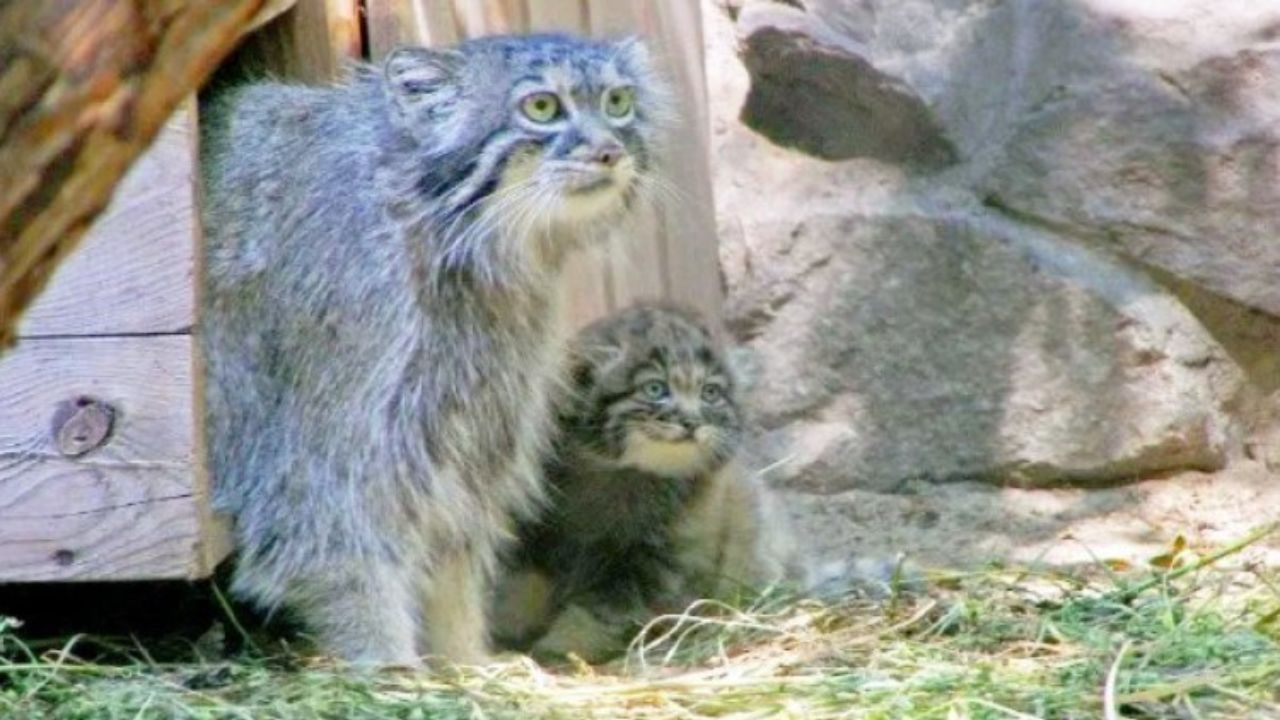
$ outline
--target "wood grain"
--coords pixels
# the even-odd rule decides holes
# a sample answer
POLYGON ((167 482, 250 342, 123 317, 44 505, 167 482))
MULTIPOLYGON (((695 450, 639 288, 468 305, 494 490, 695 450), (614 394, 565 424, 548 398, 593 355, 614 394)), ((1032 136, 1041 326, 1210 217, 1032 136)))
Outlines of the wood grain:
POLYGON ((528 29, 536 32, 559 31, 585 33, 589 31, 587 24, 586 9, 583 0, 527 0, 528 29))
POLYGON ((94 217, 106 206, 115 187, 135 158, 148 147, 173 110, 205 80, 266 4, 266 0, 167 0, 67 0, 60 2, 0 2, 0 184, 0 348, 11 344, 21 314, 46 284, 59 263, 74 248, 94 217))
POLYGON ((0 455, 0 548, 0 582, 88 580, 126 580, 199 577, 208 573, 196 500, 191 491, 189 465, 123 465, 0 455))
POLYGON ((188 100, 166 125, 154 144, 126 174, 106 211, 97 219, 78 247, 57 270, 48 287, 27 312, 18 330, 19 337, 173 333, 189 331, 194 323, 194 284, 195 248, 198 231, 194 200, 196 134, 194 103, 188 100))
POLYGON ((88 456, 98 462, 191 465, 193 457, 195 426, 192 368, 194 348, 191 336, 28 339, 0 359, 0 458, 15 457, 60 458, 51 429, 58 404, 86 396, 108 403, 116 410, 116 418, 110 443, 88 456))
POLYGON ((460 39, 459 24, 449 0, 366 0, 369 52, 371 58, 376 61, 398 45, 413 44, 440 46, 452 45, 460 39))
POLYGON ((0 360, 0 549, 0 581, 116 579, 205 576, 227 552, 225 528, 208 510, 208 494, 201 468, 202 451, 197 432, 197 388, 192 372, 195 359, 193 338, 180 336, 40 339, 27 339, 0 360), (59 407, 82 397, 92 397, 114 408, 114 424, 106 445, 74 459, 62 456, 54 439, 54 419, 59 407))
POLYGON ((667 1, 648 4, 653 35, 676 86, 681 119, 663 163, 681 198, 679 202, 670 203, 664 218, 666 286, 672 299, 698 308, 710 318, 720 318, 722 300, 714 204, 712 195, 709 162, 709 115, 704 65, 700 8, 698 3, 667 1))
POLYGON ((347 61, 361 58, 362 47, 357 0, 297 0, 293 7, 267 23, 248 37, 236 51, 230 62, 249 69, 254 74, 269 72, 272 76, 307 83, 329 83, 340 77, 347 61))

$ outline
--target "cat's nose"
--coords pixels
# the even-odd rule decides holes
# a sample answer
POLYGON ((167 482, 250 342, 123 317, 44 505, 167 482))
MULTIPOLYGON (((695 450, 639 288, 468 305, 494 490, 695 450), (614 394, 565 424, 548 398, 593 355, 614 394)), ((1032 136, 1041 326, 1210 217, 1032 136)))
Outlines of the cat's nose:
POLYGON ((688 433, 694 432, 700 424, 696 419, 688 417, 682 417, 679 421, 682 428, 688 433))
POLYGON ((613 167, 622 157, 624 153, 624 149, 620 144, 615 141, 609 141, 595 148, 594 155, 594 160, 599 163, 607 167, 613 167))

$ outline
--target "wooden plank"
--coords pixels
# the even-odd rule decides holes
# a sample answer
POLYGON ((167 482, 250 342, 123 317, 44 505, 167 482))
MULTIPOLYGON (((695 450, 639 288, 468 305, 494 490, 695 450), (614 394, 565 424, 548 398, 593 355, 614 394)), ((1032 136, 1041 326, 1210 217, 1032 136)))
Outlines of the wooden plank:
POLYGON ((225 534, 208 511, 208 493, 200 469, 203 455, 199 445, 193 337, 187 336, 27 339, 0 361, 0 581, 196 577, 208 574, 226 552, 225 534), (55 430, 61 411, 85 396, 112 407, 115 417, 104 445, 75 458, 61 453, 55 430))
POLYGON ((20 317, 110 198, 114 189, 133 161, 147 148, 175 108, 204 81, 266 4, 265 0, 168 0, 162 4, 111 0, 79 0, 75 2, 0 2, 0 174, 0 348, 11 343, 20 317))
POLYGON ((527 26, 527 5, 520 0, 487 0, 483 3, 472 0, 452 0, 454 15, 458 20, 461 37, 468 38, 489 34, 517 33, 524 31, 527 26))
POLYGON ((639 28, 638 24, 640 11, 635 4, 627 2, 619 2, 615 0, 587 0, 587 15, 592 35, 599 37, 613 37, 636 33, 639 28))
POLYGON ((51 430, 55 413, 62 403, 88 396, 107 403, 115 409, 115 420, 110 442, 89 455, 94 461, 118 464, 176 464, 189 466, 193 459, 195 425, 192 376, 193 338, 180 336, 38 339, 26 340, 0 359, 0 459, 18 457, 62 458, 51 430))
POLYGON ((106 211, 96 221, 80 245, 57 270, 44 294, 31 306, 18 330, 19 337, 121 334, 170 333, 187 331, 194 323, 194 283, 195 245, 198 232, 194 201, 196 138, 194 103, 189 99, 169 121, 154 144, 127 173, 106 211))
POLYGON ((665 286, 663 272, 664 261, 661 244, 660 226, 661 220, 652 207, 641 207, 633 221, 620 232, 622 236, 616 239, 613 252, 608 254, 609 276, 611 284, 611 308, 616 309, 624 308, 638 300, 651 300, 669 296, 669 291, 665 286))
POLYGON ((586 8, 582 0, 527 0, 529 30, 537 32, 560 31, 582 33, 587 32, 586 8))
POLYGON ((605 272, 601 272, 607 262, 598 251, 579 252, 568 260, 565 272, 565 308, 569 329, 575 330, 608 313, 611 308, 611 299, 605 272))
POLYGON ((714 205, 712 196, 709 161, 709 118, 703 56, 700 7, 698 3, 675 0, 663 0, 646 5, 660 52, 676 85, 681 119, 663 163, 682 199, 669 205, 664 221, 667 286, 672 299, 693 305, 712 318, 720 318, 722 302, 714 205))
POLYGON ((398 45, 410 44, 442 46, 455 44, 459 39, 459 24, 449 0, 366 0, 366 11, 370 57, 376 61, 398 45))
POLYGON ((212 575, 221 561, 230 555, 234 549, 231 517, 214 513, 212 506, 212 488, 208 465, 208 449, 205 419, 206 375, 203 354, 193 350, 190 364, 193 381, 190 391, 192 400, 192 415, 195 428, 193 435, 193 455, 196 459, 192 466, 190 479, 196 514, 198 545, 190 578, 203 578, 212 575))
POLYGON ((0 582, 193 578, 208 574, 196 504, 190 488, 190 467, 181 465, 115 466, 91 462, 0 456, 0 582))
POLYGON ((249 36, 235 54, 233 62, 257 72, 266 71, 277 77, 311 83, 331 82, 341 76, 346 60, 361 58, 362 48, 357 0, 298 0, 296 4, 249 36))

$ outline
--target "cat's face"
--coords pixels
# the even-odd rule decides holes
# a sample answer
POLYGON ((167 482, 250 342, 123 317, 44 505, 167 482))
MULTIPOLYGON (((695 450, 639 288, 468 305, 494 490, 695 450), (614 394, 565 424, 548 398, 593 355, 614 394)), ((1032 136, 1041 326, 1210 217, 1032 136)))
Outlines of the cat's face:
POLYGON ((642 305, 623 312, 587 329, 580 338, 576 354, 581 359, 575 369, 578 397, 576 410, 565 420, 571 440, 601 459, 668 477, 689 477, 711 470, 730 458, 739 444, 742 424, 733 380, 720 349, 695 316, 676 310, 642 305))
POLYGON ((659 129, 669 111, 665 90, 655 75, 647 51, 640 41, 597 42, 564 35, 482 37, 446 51, 408 48, 393 53, 386 62, 386 76, 402 115, 431 152, 422 187, 458 212, 476 211, 477 220, 515 225, 518 233, 549 226, 577 227, 605 221, 625 211, 650 175, 659 129))

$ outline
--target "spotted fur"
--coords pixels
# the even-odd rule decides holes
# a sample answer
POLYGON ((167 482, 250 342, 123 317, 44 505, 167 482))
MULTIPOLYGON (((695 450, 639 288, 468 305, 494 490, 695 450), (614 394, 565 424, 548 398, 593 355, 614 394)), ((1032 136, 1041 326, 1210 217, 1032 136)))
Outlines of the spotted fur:
POLYGON ((358 66, 345 83, 329 88, 254 81, 220 90, 202 106, 202 218, 206 239, 202 346, 208 370, 207 411, 216 506, 234 517, 239 557, 234 590, 261 605, 296 612, 331 653, 356 662, 414 664, 424 652, 469 662, 485 657, 485 585, 515 516, 529 515, 542 495, 541 468, 563 356, 558 301, 560 273, 566 253, 598 242, 644 195, 655 177, 654 159, 669 112, 668 95, 639 41, 599 42, 558 35, 483 38, 442 50, 399 48, 378 67, 358 66), (555 93, 564 111, 551 122, 532 122, 520 105, 533 92, 555 93), (636 101, 626 118, 602 113, 602 92, 632 87, 636 101))

